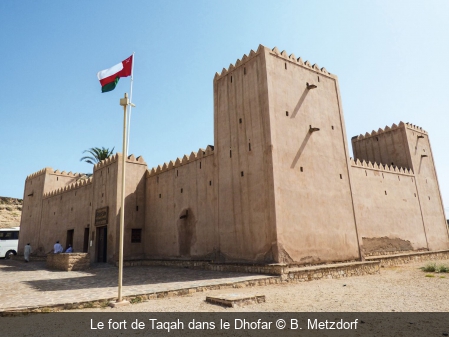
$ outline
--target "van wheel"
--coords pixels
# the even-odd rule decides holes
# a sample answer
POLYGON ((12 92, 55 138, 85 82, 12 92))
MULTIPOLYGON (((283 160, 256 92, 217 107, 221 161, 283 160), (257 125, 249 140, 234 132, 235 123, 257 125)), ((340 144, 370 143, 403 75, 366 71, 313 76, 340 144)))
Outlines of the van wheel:
POLYGON ((15 255, 17 254, 13 251, 11 250, 7 252, 6 251, 5 258, 5 259, 9 259, 14 255, 15 255))

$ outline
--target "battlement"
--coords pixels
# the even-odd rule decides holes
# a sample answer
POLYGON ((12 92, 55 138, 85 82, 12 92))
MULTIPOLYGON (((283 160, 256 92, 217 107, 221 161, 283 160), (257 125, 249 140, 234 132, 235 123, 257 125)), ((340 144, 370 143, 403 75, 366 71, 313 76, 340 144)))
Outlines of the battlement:
POLYGON ((40 170, 27 176, 26 180, 29 180, 34 178, 40 175, 47 174, 55 175, 60 176, 70 177, 77 178, 75 177, 80 177, 84 174, 79 173, 75 173, 62 171, 56 170, 54 171, 51 167, 47 167, 45 168, 40 170))
POLYGON ((171 161, 162 165, 158 165, 157 167, 153 167, 151 170, 147 170, 147 178, 161 173, 187 164, 200 159, 208 156, 214 154, 214 146, 209 145, 204 149, 200 148, 197 153, 192 151, 189 156, 185 155, 181 158, 178 157, 175 161, 171 161))
MULTIPOLYGON (((116 154, 109 157, 105 159, 94 165, 94 171, 98 170, 111 164, 118 161, 118 159, 122 157, 122 153, 116 153, 116 154)), ((143 158, 142 156, 135 157, 134 154, 132 154, 128 156, 126 161, 132 163, 138 163, 143 165, 147 165, 143 158)))
POLYGON ((351 157, 350 159, 350 163, 352 167, 358 167, 360 168, 373 170, 393 173, 414 176, 414 174, 413 170, 392 165, 391 166, 374 163, 370 161, 366 162, 365 160, 361 161, 359 159, 355 160, 351 157))
POLYGON ((384 129, 380 128, 379 127, 378 131, 373 130, 371 133, 366 132, 365 135, 361 134, 357 136, 353 136, 351 140, 361 140, 377 136, 381 134, 393 131, 397 129, 406 127, 406 128, 419 132, 426 134, 428 133, 420 127, 409 123, 403 123, 401 120, 398 125, 394 124, 390 127, 386 125, 384 129))
POLYGON ((317 63, 312 65, 309 61, 303 61, 301 57, 297 58, 293 53, 289 55, 284 49, 281 53, 277 47, 270 49, 260 44, 256 51, 250 50, 248 55, 244 54, 241 60, 237 59, 235 63, 229 65, 228 69, 223 68, 220 74, 217 71, 213 80, 216 81, 220 79, 237 68, 245 64, 250 60, 260 53, 264 50, 270 51, 269 53, 285 59, 286 60, 304 67, 315 71, 328 76, 333 77, 324 67, 320 68, 317 63))
POLYGON ((44 192, 43 199, 44 199, 55 196, 56 195, 62 194, 66 192, 74 190, 79 188, 85 186, 92 184, 94 178, 90 177, 87 179, 81 179, 73 183, 58 189, 45 193, 44 192))

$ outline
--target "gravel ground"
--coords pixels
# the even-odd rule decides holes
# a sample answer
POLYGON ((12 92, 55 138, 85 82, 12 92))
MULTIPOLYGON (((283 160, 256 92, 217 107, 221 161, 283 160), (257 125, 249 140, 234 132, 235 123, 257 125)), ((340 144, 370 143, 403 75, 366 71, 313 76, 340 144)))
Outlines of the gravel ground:
MULTIPOLYGON (((419 269, 430 262, 420 262, 401 266, 381 268, 381 274, 337 279, 326 279, 296 284, 287 284, 258 287, 211 291, 193 294, 189 296, 152 300, 123 307, 98 309, 83 309, 82 312, 246 312, 279 312, 283 311, 296 312, 440 312, 449 312, 448 294, 449 288, 449 274, 424 272, 419 269), (266 296, 266 303, 248 305, 243 307, 227 308, 205 302, 206 296, 229 293, 254 295, 259 294, 266 296), (434 275, 431 278, 425 275, 434 275)), ((449 267, 449 260, 432 261, 449 267)))

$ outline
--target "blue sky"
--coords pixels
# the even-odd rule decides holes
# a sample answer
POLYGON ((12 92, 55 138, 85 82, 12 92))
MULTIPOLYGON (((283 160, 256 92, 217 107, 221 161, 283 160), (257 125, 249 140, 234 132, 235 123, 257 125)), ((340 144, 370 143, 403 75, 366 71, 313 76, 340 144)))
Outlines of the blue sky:
POLYGON ((449 208, 449 167, 447 126, 449 122, 449 43, 449 1, 262 1, 83 1, 24 1, 2 0, 0 4, 0 55, 3 65, 0 93, 1 111, 0 134, 3 154, 0 164, 0 195, 22 198, 25 176, 45 167, 75 172, 91 172, 91 165, 79 161, 85 149, 104 146, 121 151, 122 111, 118 99, 129 90, 129 79, 122 79, 114 91, 102 95, 96 73, 123 60, 135 52, 133 101, 138 107, 132 111, 130 153, 143 156, 150 167, 158 165, 213 143, 213 78, 215 73, 262 44, 271 48, 277 47, 338 74, 348 137, 403 121, 422 126, 430 135, 444 202, 449 208))

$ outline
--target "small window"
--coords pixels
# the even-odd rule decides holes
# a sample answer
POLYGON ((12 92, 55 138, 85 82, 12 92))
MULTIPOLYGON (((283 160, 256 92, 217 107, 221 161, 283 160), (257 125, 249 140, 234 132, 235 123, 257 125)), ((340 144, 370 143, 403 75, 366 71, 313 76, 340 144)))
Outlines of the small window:
POLYGON ((161 198, 161 194, 159 194, 159 198, 161 198))
POLYGON ((244 75, 246 75, 246 67, 244 67, 244 75))
POLYGON ((209 186, 211 186, 212 185, 212 181, 209 181, 209 186))
POLYGON ((342 179, 342 174, 340 174, 340 179, 342 179))
POLYGON ((239 123, 242 124, 242 118, 239 118, 239 123))
POLYGON ((244 176, 244 172, 242 170, 241 172, 241 176, 243 177, 244 176))
POLYGON ((181 188, 180 192, 183 193, 183 188, 181 188))
POLYGON ((141 243, 141 239, 142 229, 132 229, 131 239, 131 243, 141 243))
POLYGON ((232 84, 233 80, 232 76, 231 75, 231 77, 230 79, 232 84))
POLYGON ((289 116, 289 112, 287 110, 286 112, 286 116, 289 116))
POLYGON ((285 69, 287 69, 287 63, 285 61, 285 69))
POLYGON ((178 169, 176 172, 177 177, 179 174, 178 169))
POLYGON ((248 144, 249 147, 249 151, 251 151, 251 143, 248 144))
POLYGON ((230 150, 230 158, 232 158, 232 150, 230 150))
POLYGON ((332 130, 334 130, 334 126, 333 125, 331 126, 332 130))
POLYGON ((387 195, 387 191, 385 191, 385 195, 387 195))
POLYGON ((416 197, 416 193, 414 193, 415 198, 416 197))
POLYGON ((137 204, 136 206, 136 211, 140 210, 139 209, 139 206, 137 204))
POLYGON ((318 82, 320 82, 320 78, 321 77, 317 76, 318 78, 318 82))
POLYGON ((201 170, 202 168, 202 162, 200 160, 199 167, 201 170))
POLYGON ((300 167, 300 172, 303 172, 303 167, 300 167))

